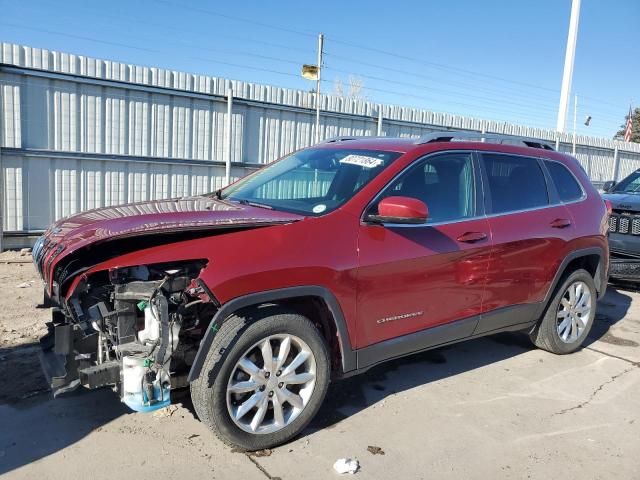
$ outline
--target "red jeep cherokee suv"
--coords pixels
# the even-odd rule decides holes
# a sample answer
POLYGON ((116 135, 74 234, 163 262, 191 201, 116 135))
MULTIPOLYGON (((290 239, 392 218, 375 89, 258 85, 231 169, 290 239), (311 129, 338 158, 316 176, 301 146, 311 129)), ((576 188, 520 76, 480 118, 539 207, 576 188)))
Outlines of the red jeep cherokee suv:
POLYGON ((35 265, 45 281, 45 301, 54 307, 48 335, 42 338, 42 364, 55 395, 81 385, 90 388, 113 386, 125 404, 138 411, 149 411, 169 404, 171 389, 189 384, 196 413, 224 442, 247 449, 259 449, 284 443, 299 433, 319 410, 330 380, 358 373, 384 361, 446 344, 503 331, 525 331, 537 346, 559 355, 575 351, 583 343, 594 321, 597 298, 604 294, 608 273, 607 207, 576 160, 537 140, 441 131, 419 139, 373 138, 337 138, 292 154, 213 194, 95 209, 56 222, 38 241, 33 252, 35 265))

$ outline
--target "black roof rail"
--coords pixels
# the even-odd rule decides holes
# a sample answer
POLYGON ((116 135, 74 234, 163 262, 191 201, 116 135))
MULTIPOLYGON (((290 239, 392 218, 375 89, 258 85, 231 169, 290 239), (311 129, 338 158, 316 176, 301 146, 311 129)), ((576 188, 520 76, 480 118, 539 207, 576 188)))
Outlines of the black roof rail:
POLYGON ((549 150, 555 150, 551 144, 543 140, 533 138, 493 133, 486 133, 467 131, 458 131, 453 130, 449 131, 441 131, 431 132, 420 137, 414 142, 417 144, 422 144, 440 142, 463 141, 476 141, 500 144, 521 144, 528 147, 549 150))

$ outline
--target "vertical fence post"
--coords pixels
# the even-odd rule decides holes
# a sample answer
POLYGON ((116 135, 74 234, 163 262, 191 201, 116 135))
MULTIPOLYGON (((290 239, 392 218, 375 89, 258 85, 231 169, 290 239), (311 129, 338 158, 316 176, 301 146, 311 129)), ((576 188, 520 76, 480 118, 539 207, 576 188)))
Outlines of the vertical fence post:
POLYGON ((225 177, 225 186, 230 184, 231 170, 232 148, 232 120, 233 98, 233 92, 232 88, 228 88, 227 91, 227 134, 225 140, 226 140, 225 177))
POLYGON ((382 128, 383 116, 382 105, 379 105, 378 110, 377 132, 377 136, 382 136, 382 128))
POLYGON ((481 124, 482 124, 481 131, 481 142, 483 143, 486 141, 485 136, 487 132, 486 131, 486 126, 484 121, 482 121, 481 124))
POLYGON ((4 168, 2 158, 2 148, 4 144, 4 132, 3 127, 4 113, 3 90, 2 86, 0 84, 0 254, 3 250, 3 237, 4 233, 3 229, 4 223, 6 205, 5 198, 4 168))
POLYGON ((614 146, 614 154, 612 170, 612 175, 611 180, 616 181, 618 175, 619 167, 619 155, 618 146, 614 146))
POLYGON ((558 152, 560 148, 560 132, 556 132, 555 148, 558 152))

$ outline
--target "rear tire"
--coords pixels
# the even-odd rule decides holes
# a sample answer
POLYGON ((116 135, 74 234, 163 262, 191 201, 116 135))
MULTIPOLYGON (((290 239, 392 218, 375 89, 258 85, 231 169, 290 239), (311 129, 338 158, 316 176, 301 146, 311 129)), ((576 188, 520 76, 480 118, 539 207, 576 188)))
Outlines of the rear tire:
POLYGON ((571 353, 580 348, 590 332, 594 321, 596 310, 597 293, 592 276, 584 268, 574 271, 563 279, 555 292, 547 308, 543 317, 530 336, 533 343, 540 348, 556 354, 564 354, 571 353))
POLYGON ((298 314, 285 312, 277 307, 262 307, 247 315, 231 317, 224 322, 215 337, 199 377, 191 383, 191 396, 198 417, 227 445, 250 451, 273 447, 289 441, 300 433, 317 413, 326 394, 330 376, 330 357, 322 335, 310 320, 298 314), (285 358, 281 359, 281 351, 285 358), (303 362, 295 366, 303 358, 303 362))

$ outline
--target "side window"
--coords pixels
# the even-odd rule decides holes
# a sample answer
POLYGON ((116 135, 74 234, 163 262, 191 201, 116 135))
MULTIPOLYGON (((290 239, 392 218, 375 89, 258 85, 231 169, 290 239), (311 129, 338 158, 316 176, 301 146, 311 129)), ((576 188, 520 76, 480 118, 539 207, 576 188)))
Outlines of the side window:
POLYGON ((430 157, 419 161, 386 189, 382 198, 390 196, 405 196, 419 199, 427 205, 429 212, 428 223, 452 221, 475 216, 475 190, 472 158, 470 153, 449 153, 430 157))
POLYGON ((569 170, 565 166, 560 163, 551 161, 545 161, 545 164, 549 172, 561 201, 566 202, 576 200, 581 198, 583 194, 583 191, 575 178, 569 170))
POLYGON ((525 157, 500 154, 481 154, 485 168, 491 199, 491 208, 490 213, 496 214, 533 208, 543 206, 549 203, 547 188, 544 175, 536 159, 525 157))

